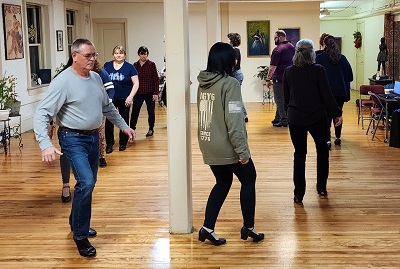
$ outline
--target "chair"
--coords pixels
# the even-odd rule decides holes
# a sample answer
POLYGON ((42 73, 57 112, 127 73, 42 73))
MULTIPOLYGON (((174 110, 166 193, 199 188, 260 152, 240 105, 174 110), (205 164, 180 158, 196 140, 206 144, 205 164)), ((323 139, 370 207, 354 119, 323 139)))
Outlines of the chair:
POLYGON ((362 125, 362 129, 364 129, 364 123, 363 125, 364 120, 371 120, 371 116, 364 116, 364 111, 367 110, 370 115, 370 110, 373 105, 373 102, 368 92, 372 92, 377 94, 384 93, 384 89, 383 85, 361 85, 360 88, 359 92, 358 107, 358 125, 360 121, 361 118, 362 125), (366 99, 366 96, 368 96, 368 99, 366 99))
POLYGON ((381 120, 383 121, 384 116, 386 112, 386 110, 385 106, 381 101, 377 95, 378 94, 371 91, 367 92, 371 97, 371 99, 373 103, 372 107, 370 109, 370 122, 367 129, 366 134, 367 135, 371 126, 372 123, 373 125, 373 130, 371 131, 372 135, 372 140, 374 139, 377 129, 381 120))
POLYGON ((384 88, 384 86, 382 85, 370 85, 370 90, 372 93, 379 94, 383 94, 385 93, 384 88))

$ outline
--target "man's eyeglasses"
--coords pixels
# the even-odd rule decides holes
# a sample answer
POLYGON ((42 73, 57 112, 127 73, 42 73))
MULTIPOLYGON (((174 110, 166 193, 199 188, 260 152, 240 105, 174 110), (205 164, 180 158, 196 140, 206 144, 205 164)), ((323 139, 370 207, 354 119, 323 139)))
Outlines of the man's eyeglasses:
POLYGON ((99 54, 97 53, 90 54, 86 54, 84 55, 78 52, 75 52, 81 55, 87 59, 88 60, 90 60, 92 57, 96 60, 98 58, 99 54))

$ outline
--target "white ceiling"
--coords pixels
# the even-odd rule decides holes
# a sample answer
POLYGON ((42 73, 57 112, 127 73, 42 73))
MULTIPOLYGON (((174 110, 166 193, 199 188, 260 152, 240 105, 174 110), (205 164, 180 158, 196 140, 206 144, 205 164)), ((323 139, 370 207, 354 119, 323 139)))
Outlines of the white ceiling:
MULTIPOLYGON (((222 3, 233 2, 320 2, 321 10, 322 8, 333 9, 337 9, 354 8, 361 5, 372 2, 378 0, 350 0, 340 1, 334 0, 330 1, 316 0, 219 0, 217 1, 222 3)), ((118 0, 118 2, 130 2, 135 3, 133 2, 142 3, 159 3, 168 0, 118 0)), ((113 0, 79 0, 85 2, 110 2, 113 0)), ((188 0, 189 3, 202 2, 206 2, 206 0, 188 0)), ((377 1, 383 1, 379 0, 377 1)))
POLYGON ((325 8, 329 10, 329 9, 333 9, 337 10, 349 8, 355 8, 358 6, 363 5, 374 1, 372 0, 347 0, 345 1, 319 1, 321 2, 320 5, 321 9, 325 8))

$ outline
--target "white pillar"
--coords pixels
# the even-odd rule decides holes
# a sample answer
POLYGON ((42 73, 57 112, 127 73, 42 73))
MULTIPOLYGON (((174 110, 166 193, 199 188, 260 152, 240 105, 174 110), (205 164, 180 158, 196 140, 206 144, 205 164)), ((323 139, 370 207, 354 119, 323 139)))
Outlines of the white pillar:
POLYGON ((193 229, 192 211, 191 154, 191 133, 190 128, 191 124, 190 93, 190 80, 188 25, 188 5, 187 0, 169 0, 164 2, 165 38, 167 81, 167 123, 168 145, 168 164, 170 215, 170 233, 191 233, 193 229))
POLYGON ((216 42, 221 41, 220 27, 219 18, 219 7, 218 0, 207 0, 206 2, 207 18, 206 23, 207 21, 207 52, 211 47, 211 46, 215 44, 216 42))

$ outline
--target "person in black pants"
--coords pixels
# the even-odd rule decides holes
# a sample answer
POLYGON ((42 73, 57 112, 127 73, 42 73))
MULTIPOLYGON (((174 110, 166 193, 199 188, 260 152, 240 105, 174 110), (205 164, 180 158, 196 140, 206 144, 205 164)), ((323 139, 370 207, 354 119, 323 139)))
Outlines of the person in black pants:
MULTIPOLYGON (((342 109, 345 102, 350 101, 350 91, 351 87, 350 84, 353 79, 352 69, 346 57, 340 53, 339 47, 333 36, 330 35, 324 38, 325 50, 316 57, 316 63, 322 65, 325 69, 329 83, 329 87, 340 109, 342 109)), ((341 140, 342 124, 335 126, 335 138, 334 145, 340 146, 342 142, 341 140)), ((328 138, 327 143, 328 148, 331 149, 331 134, 330 130, 333 119, 328 115, 327 121, 328 125, 326 130, 328 138)))
POLYGON ((159 79, 157 69, 155 63, 148 59, 149 51, 146 46, 141 46, 138 51, 139 60, 134 63, 134 67, 138 70, 138 77, 139 75, 140 85, 138 91, 133 101, 133 105, 131 118, 130 125, 133 130, 136 130, 136 126, 142 105, 145 100, 146 104, 148 115, 148 122, 149 128, 146 137, 153 136, 154 132, 155 116, 155 102, 158 98, 159 88, 159 79))
POLYGON ((255 167, 250 154, 245 123, 243 115, 242 100, 239 81, 233 77, 233 69, 235 62, 235 55, 232 46, 226 43, 218 42, 211 47, 206 70, 200 72, 198 76, 199 86, 197 95, 198 115, 198 136, 199 146, 203 156, 204 163, 210 166, 211 170, 215 177, 216 183, 210 193, 206 207, 204 225, 199 231, 199 241, 203 242, 207 239, 214 245, 221 245, 226 243, 225 238, 218 238, 214 231, 215 226, 219 212, 230 190, 233 180, 234 173, 241 183, 240 202, 243 219, 243 226, 240 231, 242 240, 246 240, 249 236, 256 242, 264 239, 264 234, 256 232, 254 224, 256 197, 255 191, 256 175, 255 167))
POLYGON ((335 119, 335 126, 342 124, 342 112, 336 103, 334 98, 330 90, 325 70, 321 65, 315 63, 315 54, 312 41, 307 39, 302 39, 296 44, 295 53, 293 60, 293 66, 288 67, 285 71, 283 77, 284 101, 285 108, 287 112, 290 135, 295 150, 294 155, 294 171, 293 175, 294 187, 294 202, 302 206, 306 188, 305 169, 305 165, 307 150, 307 133, 309 132, 313 138, 315 143, 317 154, 317 193, 322 197, 326 197, 328 193, 326 188, 329 169, 329 151, 326 144, 327 138, 327 122, 326 120, 327 114, 335 119))
MULTIPOLYGON (((109 74, 114 85, 115 93, 113 101, 114 106, 117 108, 120 114, 127 124, 129 123, 129 115, 130 107, 133 103, 133 99, 139 87, 139 80, 137 71, 133 65, 125 61, 126 55, 125 47, 118 45, 113 50, 113 54, 114 60, 105 63, 104 68, 109 74)), ((114 138, 114 126, 110 121, 106 120, 105 128, 106 144, 106 153, 109 154, 113 152, 114 138)), ((124 151, 126 149, 128 138, 121 130, 119 136, 119 151, 124 151)))

